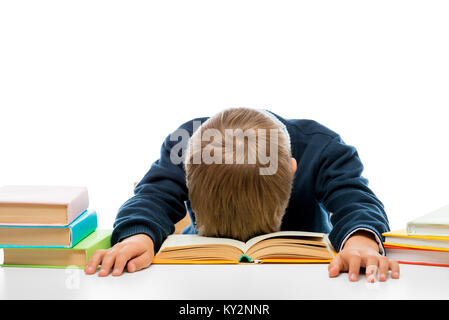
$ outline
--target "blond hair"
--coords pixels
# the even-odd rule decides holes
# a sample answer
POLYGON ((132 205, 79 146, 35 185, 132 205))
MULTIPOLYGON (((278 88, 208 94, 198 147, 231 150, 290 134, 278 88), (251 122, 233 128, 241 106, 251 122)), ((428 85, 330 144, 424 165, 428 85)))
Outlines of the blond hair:
POLYGON ((291 160, 291 152, 285 135, 277 124, 264 113, 256 110, 244 108, 234 108, 225 110, 210 118, 194 133, 189 142, 185 159, 186 180, 189 193, 190 202, 196 218, 196 226, 199 234, 204 236, 225 237, 246 241, 256 235, 278 231, 290 196, 293 176, 291 160), (275 158, 277 162, 274 174, 261 174, 259 170, 267 165, 253 156, 257 149, 266 152, 271 156, 270 152, 277 151, 275 158), (226 161, 219 163, 194 162, 194 158, 207 152, 222 156, 226 161), (205 141, 201 134, 209 129, 221 134, 219 141, 205 141), (249 142, 253 137, 243 134, 240 140, 230 134, 240 129, 240 133, 252 132, 256 134, 257 147, 249 142), (226 138, 231 138, 232 142, 231 148, 225 148, 225 142, 226 138), (244 150, 242 162, 236 154, 240 150, 244 150), (268 132, 268 135, 262 135, 261 132, 268 132), (199 148, 193 147, 196 142, 199 148))

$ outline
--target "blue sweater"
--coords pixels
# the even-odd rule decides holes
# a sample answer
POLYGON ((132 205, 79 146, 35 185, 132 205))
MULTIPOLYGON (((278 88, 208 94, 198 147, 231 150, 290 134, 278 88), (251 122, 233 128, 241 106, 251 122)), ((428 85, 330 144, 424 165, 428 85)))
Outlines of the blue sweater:
MULTIPOLYGON (((287 119, 274 115, 285 125, 290 136, 292 156, 296 159, 298 166, 294 179, 290 200, 281 224, 281 230, 297 230, 329 233, 329 240, 338 252, 347 236, 359 228, 374 232, 377 239, 382 239, 382 233, 389 230, 387 217, 382 203, 368 187, 368 180, 361 176, 363 169, 362 163, 355 148, 344 143, 339 135, 322 125, 312 120, 296 119, 287 119)), ((183 138, 171 142, 170 134, 165 140, 161 148, 160 158, 152 164, 151 168, 135 188, 133 197, 128 200, 120 207, 114 225, 111 241, 112 245, 130 236, 142 233, 152 237, 157 252, 165 238, 174 232, 174 224, 182 219, 188 210, 192 223, 182 233, 195 233, 195 218, 190 206, 183 164, 174 164, 170 159, 170 152, 183 138)), ((204 122, 209 118, 200 118, 186 122, 180 128, 186 130, 191 137, 194 129, 193 124, 194 120, 204 122)))

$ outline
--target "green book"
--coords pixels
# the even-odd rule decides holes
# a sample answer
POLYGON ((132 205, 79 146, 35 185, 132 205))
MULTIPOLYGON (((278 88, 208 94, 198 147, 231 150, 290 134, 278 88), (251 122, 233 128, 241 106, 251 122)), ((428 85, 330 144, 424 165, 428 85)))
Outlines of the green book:
POLYGON ((111 243, 110 242, 112 230, 96 230, 78 243, 78 244, 71 248, 4 248, 4 260, 2 266, 11 267, 27 267, 50 268, 84 268, 88 260, 96 250, 103 249, 107 249, 111 247, 111 243))

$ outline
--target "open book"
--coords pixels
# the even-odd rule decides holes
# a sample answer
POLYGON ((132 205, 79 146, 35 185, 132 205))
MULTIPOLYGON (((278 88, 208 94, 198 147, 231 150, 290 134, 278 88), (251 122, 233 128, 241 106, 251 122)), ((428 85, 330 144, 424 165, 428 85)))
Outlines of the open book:
POLYGON ((180 234, 170 235, 162 245, 159 251, 154 258, 153 263, 168 264, 182 264, 237 263, 321 263, 326 263, 331 261, 335 253, 325 234, 321 233, 317 233, 296 231, 281 231, 254 237, 246 242, 225 238, 206 237, 195 235, 184 235, 180 234))

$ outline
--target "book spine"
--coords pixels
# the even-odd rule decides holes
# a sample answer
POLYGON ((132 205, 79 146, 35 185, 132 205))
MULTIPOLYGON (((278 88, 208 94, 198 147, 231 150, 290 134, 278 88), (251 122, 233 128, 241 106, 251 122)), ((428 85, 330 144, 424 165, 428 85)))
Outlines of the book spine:
POLYGON ((412 222, 414 223, 410 222, 406 224, 406 231, 408 235, 419 236, 424 236, 445 237, 449 237, 449 230, 448 225, 428 225, 412 222))
POLYGON ((82 192, 74 199, 67 205, 67 224, 70 224, 72 222, 82 214, 89 206, 89 199, 88 192, 87 188, 84 188, 82 192))
POLYGON ((414 227, 412 223, 410 223, 410 222, 406 224, 406 231, 407 235, 414 235, 415 233, 414 227))
POLYGON ((72 222, 70 226, 71 232, 71 247, 75 246, 78 243, 83 239, 96 230, 97 226, 97 215, 96 210, 88 209, 82 213, 79 217, 72 222))
POLYGON ((398 260, 397 262, 401 264, 417 265, 430 266, 445 267, 449 267, 449 264, 440 264, 434 263, 420 262, 404 261, 398 260))

